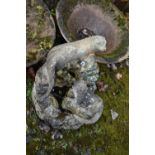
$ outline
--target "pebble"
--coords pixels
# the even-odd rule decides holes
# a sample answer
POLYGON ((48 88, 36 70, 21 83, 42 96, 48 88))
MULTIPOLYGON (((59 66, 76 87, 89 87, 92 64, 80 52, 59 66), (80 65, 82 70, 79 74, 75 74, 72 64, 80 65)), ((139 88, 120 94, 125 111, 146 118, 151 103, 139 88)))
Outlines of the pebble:
POLYGON ((103 91, 106 91, 109 86, 108 84, 105 84, 103 88, 103 91))
POLYGON ((107 64, 107 68, 111 68, 111 65, 109 64, 107 64))
POLYGON ((116 94, 117 93, 113 92, 113 96, 116 96, 116 94))
POLYGON ((117 73, 116 75, 116 79, 119 80, 122 78, 122 74, 121 73, 117 73))
POLYGON ((91 153, 90 149, 87 149, 85 155, 91 155, 91 153))
POLYGON ((54 140, 58 139, 62 139, 63 137, 62 133, 58 130, 56 130, 51 133, 52 134, 51 138, 54 140))
POLYGON ((118 70, 117 69, 117 68, 116 64, 112 63, 114 64, 107 64, 107 68, 110 68, 114 71, 118 70))
POLYGON ((129 66, 129 62, 128 58, 125 62, 126 66, 130 67, 129 66))
POLYGON ((30 111, 28 109, 26 112, 27 117, 28 116, 30 115, 30 111))
POLYGON ((116 64, 111 64, 111 67, 114 72, 115 70, 116 72, 117 68, 116 64))
POLYGON ((111 109, 111 115, 113 120, 115 120, 118 116, 119 114, 111 109))
POLYGON ((97 87, 99 92, 105 92, 109 86, 108 84, 104 84, 104 82, 102 81, 98 81, 97 83, 97 87))
POLYGON ((41 130, 46 132, 47 134, 50 130, 50 127, 47 125, 43 123, 42 122, 39 126, 39 127, 41 130))

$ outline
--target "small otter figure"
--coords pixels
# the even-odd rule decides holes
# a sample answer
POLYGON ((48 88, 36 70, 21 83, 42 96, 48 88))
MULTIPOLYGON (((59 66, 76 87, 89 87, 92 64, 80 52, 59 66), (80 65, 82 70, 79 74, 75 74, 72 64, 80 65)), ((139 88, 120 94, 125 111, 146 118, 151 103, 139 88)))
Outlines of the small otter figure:
POLYGON ((48 53, 47 59, 45 63, 38 71, 36 75, 32 93, 33 102, 37 113, 40 119, 48 122, 53 128, 60 129, 77 129, 84 124, 91 124, 96 122, 100 117, 102 113, 103 109, 103 103, 102 99, 98 96, 94 94, 96 87, 96 82, 98 78, 99 70, 98 66, 95 59, 94 54, 102 52, 106 50, 106 41, 104 37, 98 36, 94 36, 85 39, 70 43, 66 43, 55 47, 48 53), (57 90, 65 88, 66 92, 61 91, 57 94, 53 91, 57 89, 57 90), (60 98, 61 92, 63 92, 62 96, 60 98), (60 95, 58 100, 57 95, 60 95))

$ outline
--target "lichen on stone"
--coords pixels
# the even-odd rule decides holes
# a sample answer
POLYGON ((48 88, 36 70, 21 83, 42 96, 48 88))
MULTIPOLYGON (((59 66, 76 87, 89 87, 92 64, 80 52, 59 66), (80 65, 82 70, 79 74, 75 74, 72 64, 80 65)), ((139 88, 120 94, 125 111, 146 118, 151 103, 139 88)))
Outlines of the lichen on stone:
POLYGON ((42 0, 35 0, 33 1, 33 5, 29 5, 31 4, 31 0, 28 0, 27 3, 27 19, 26 30, 27 48, 26 58, 27 62, 27 66, 30 66, 38 62, 39 61, 44 59, 47 54, 47 53, 52 47, 54 42, 55 36, 55 25, 53 20, 50 14, 50 12, 42 0))

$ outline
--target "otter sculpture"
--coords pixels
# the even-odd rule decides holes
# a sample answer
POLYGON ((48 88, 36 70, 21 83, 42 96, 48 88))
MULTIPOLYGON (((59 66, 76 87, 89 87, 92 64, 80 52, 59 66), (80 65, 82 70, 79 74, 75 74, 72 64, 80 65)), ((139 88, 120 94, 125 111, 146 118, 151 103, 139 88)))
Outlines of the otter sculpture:
POLYGON ((53 128, 60 129, 77 129, 85 124, 92 124, 96 122, 100 117, 102 113, 103 109, 103 103, 102 99, 98 96, 94 94, 96 87, 96 82, 98 78, 99 70, 98 66, 95 59, 94 54, 103 53, 106 49, 106 41, 104 37, 100 36, 93 36, 91 37, 70 43, 66 43, 52 48, 48 55, 45 63, 38 71, 36 75, 32 93, 32 97, 35 108, 39 118, 43 120, 48 122, 53 128))

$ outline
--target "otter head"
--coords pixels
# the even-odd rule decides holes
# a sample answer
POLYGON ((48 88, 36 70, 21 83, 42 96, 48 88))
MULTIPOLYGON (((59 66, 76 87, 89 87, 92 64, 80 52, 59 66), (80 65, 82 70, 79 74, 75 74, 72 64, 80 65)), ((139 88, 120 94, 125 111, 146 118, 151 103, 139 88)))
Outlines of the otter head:
POLYGON ((104 37, 102 36, 95 36, 91 37, 92 39, 92 44, 95 51, 95 53, 99 54, 100 53, 104 53, 102 52, 106 51, 106 41, 104 37))

